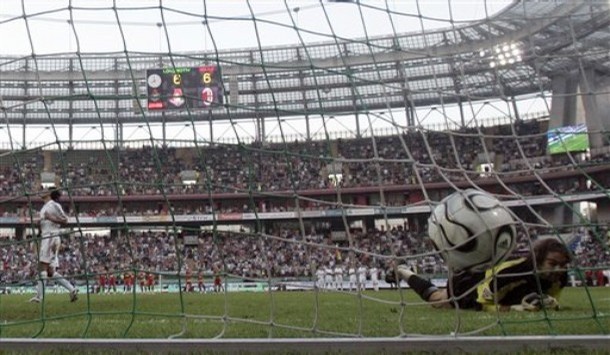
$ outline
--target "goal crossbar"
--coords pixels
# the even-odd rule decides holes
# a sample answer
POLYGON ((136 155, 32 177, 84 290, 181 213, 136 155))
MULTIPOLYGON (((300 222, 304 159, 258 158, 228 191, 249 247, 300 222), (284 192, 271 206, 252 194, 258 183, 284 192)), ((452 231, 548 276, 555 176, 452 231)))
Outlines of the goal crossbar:
POLYGON ((610 350, 610 336, 560 336, 462 337, 440 336, 436 337, 361 338, 285 339, 121 339, 76 339, 40 338, 34 339, 8 338, 0 340, 0 351, 48 351, 52 349, 62 351, 77 351, 85 349, 92 351, 136 351, 169 353, 197 351, 264 353, 272 351, 312 353, 345 352, 372 353, 385 352, 412 352, 427 351, 444 352, 513 353, 519 351, 551 351, 559 349, 574 351, 610 350))

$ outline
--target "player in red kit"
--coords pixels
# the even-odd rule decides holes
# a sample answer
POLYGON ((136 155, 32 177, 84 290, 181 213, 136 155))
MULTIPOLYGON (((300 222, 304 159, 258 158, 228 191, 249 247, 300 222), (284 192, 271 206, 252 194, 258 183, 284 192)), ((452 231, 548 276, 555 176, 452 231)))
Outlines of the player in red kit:
POLYGON ((202 270, 199 270, 198 277, 198 289, 200 293, 205 293, 206 290, 204 280, 204 275, 202 270))
POLYGON ((155 275, 152 273, 148 273, 146 278, 147 288, 149 292, 154 292, 155 290, 155 275))
POLYGON ((145 292, 146 280, 146 273, 142 271, 143 272, 139 272, 138 277, 138 278, 140 289, 141 292, 145 292))
POLYGON ((100 274, 98 277, 98 293, 103 294, 105 293, 106 289, 106 280, 107 282, 106 274, 100 274))
POLYGON ((113 273, 109 273, 107 277, 107 290, 110 294, 110 292, 116 293, 116 277, 113 273))
POLYGON ((185 286, 184 291, 187 292, 191 292, 193 291, 192 276, 192 272, 190 268, 188 266, 185 271, 185 286))

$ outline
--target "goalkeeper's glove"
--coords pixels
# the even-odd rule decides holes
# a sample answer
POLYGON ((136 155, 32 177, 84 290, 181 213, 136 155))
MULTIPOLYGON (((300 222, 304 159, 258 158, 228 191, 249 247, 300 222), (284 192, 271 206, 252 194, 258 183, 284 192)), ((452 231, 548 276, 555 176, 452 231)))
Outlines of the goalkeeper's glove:
POLYGON ((559 304, 557 300, 553 297, 545 294, 541 295, 535 292, 533 292, 523 297, 521 304, 517 305, 512 305, 510 310, 523 311, 538 311, 543 308, 548 309, 559 310, 559 304))
POLYGON ((408 266, 404 264, 402 264, 397 267, 397 273, 400 279, 407 281, 409 280, 410 276, 415 275, 415 272, 408 266))
POLYGON ((544 308, 549 309, 555 310, 559 310, 560 306, 558 300, 555 298, 549 295, 543 295, 542 301, 543 303, 544 308))

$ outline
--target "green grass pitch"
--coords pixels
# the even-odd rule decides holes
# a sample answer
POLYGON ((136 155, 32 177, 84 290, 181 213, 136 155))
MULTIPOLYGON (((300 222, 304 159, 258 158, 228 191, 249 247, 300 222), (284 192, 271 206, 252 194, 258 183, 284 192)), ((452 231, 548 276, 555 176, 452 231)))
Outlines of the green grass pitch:
POLYGON ((298 338, 359 336, 368 337, 395 337, 399 336, 464 334, 481 335, 606 335, 610 333, 610 288, 581 288, 566 288, 561 300, 562 309, 558 311, 491 313, 434 309, 420 302, 411 290, 383 290, 379 292, 367 291, 363 293, 301 291, 256 293, 239 292, 223 294, 178 293, 89 295, 83 294, 76 303, 69 303, 67 294, 49 294, 43 304, 28 303, 29 295, 0 295, 0 338, 167 338, 175 335, 185 338, 298 338))

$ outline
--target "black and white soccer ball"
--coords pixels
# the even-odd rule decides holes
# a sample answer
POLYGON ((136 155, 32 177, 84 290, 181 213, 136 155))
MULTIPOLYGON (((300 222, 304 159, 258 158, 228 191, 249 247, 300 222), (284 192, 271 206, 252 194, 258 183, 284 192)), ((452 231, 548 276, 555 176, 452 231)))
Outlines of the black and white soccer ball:
POLYGON ((433 210, 428 221, 428 233, 435 247, 450 268, 455 272, 467 271, 476 272, 483 271, 506 259, 514 249, 516 242, 515 222, 507 207, 500 202, 497 198, 485 192, 473 189, 467 189, 462 191, 458 191, 444 198, 433 210))

